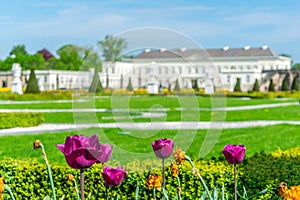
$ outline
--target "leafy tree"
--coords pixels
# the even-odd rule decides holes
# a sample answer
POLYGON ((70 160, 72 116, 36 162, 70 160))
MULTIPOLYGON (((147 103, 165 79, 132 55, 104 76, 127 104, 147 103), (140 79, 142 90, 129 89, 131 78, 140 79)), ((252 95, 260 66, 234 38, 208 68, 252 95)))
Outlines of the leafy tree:
POLYGON ((101 81, 100 81, 97 69, 95 69, 91 85, 89 89, 89 92, 94 93, 96 92, 97 93, 103 92, 104 90, 102 86, 101 81))
POLYGON ((270 81, 268 89, 269 92, 274 92, 275 91, 275 87, 272 79, 270 79, 270 81))
POLYGON ((13 46, 13 47, 9 54, 10 56, 14 55, 18 57, 18 56, 22 55, 25 56, 23 55, 28 55, 28 53, 27 53, 25 45, 15 45, 17 46, 13 46))
POLYGON ((175 84, 174 90, 175 92, 179 92, 180 90, 179 82, 178 79, 176 79, 175 84))
POLYGON ((259 92, 260 91, 259 86, 258 79, 255 79, 255 84, 254 82, 253 89, 252 90, 256 92, 259 92))
POLYGON ((284 91, 288 91, 289 89, 288 83, 288 79, 286 75, 285 78, 283 80, 281 90, 284 91))
POLYGON ((129 91, 133 91, 132 80, 131 82, 131 78, 130 76, 128 83, 127 90, 129 91))
POLYGON ((292 69, 300 69, 300 63, 295 63, 292 67, 292 69))
POLYGON ((103 51, 103 55, 105 59, 105 61, 114 61, 120 58, 122 50, 126 49, 127 47, 127 43, 125 39, 121 38, 114 37, 111 35, 106 35, 104 40, 102 41, 100 41, 97 43, 101 46, 103 51))
POLYGON ((295 91, 299 91, 299 84, 298 80, 299 82, 299 77, 297 76, 295 76, 294 80, 293 78, 292 86, 292 90, 295 91))
POLYGON ((31 69, 30 71, 30 75, 28 83, 26 89, 25 93, 40 93, 40 88, 39 90, 38 82, 35 75, 34 70, 35 69, 31 69))
POLYGON ((241 80, 242 79, 238 78, 236 79, 236 83, 234 87, 234 92, 241 92, 241 80))

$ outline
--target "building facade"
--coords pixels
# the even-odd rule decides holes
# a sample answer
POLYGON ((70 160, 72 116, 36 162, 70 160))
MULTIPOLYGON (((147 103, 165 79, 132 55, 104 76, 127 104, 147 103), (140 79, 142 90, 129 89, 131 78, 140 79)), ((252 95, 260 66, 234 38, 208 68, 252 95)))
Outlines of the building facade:
POLYGON ((251 90, 256 79, 261 83, 266 79, 271 72, 282 71, 291 71, 291 60, 289 57, 281 56, 271 50, 267 45, 261 47, 251 48, 249 45, 242 48, 231 48, 227 46, 219 49, 192 49, 190 50, 186 48, 175 50, 158 49, 160 50, 147 49, 130 60, 103 63, 103 69, 100 77, 107 77, 110 88, 115 88, 126 87, 130 78, 134 88, 147 86, 147 84, 157 84, 163 87, 174 88, 177 79, 181 88, 191 88, 196 86, 200 88, 204 88, 207 93, 211 93, 214 88, 224 88, 232 92, 238 77, 241 81, 241 85, 242 91, 246 91, 251 90))

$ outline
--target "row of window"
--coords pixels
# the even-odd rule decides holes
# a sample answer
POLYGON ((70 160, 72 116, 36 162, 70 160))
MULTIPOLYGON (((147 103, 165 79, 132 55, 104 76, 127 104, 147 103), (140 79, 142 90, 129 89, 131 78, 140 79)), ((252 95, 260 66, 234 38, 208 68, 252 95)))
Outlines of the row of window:
MULTIPOLYGON (((232 83, 236 81, 237 80, 230 75, 227 75, 227 83, 232 83)), ((250 75, 246 75, 246 83, 251 83, 251 79, 250 75)), ((241 77, 240 78, 241 84, 242 82, 243 81, 241 77)))

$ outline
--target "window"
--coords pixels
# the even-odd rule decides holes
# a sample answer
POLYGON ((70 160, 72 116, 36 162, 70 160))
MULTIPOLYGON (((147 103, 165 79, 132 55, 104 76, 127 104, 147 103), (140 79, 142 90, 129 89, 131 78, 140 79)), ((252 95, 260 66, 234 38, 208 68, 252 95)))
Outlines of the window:
POLYGON ((230 75, 227 75, 227 82, 230 83, 231 77, 230 75))
POLYGON ((47 83, 47 76, 44 76, 44 82, 47 83))
POLYGON ((246 78, 247 83, 250 83, 250 75, 247 75, 246 78))
POLYGON ((165 67, 165 73, 168 74, 168 67, 165 67))

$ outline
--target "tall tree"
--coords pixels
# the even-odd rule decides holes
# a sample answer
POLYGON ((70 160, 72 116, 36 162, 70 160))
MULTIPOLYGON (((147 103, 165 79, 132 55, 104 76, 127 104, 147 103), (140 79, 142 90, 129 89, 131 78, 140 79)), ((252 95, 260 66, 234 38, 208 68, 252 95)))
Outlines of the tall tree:
POLYGON ((25 93, 40 93, 40 88, 39 90, 38 82, 35 75, 34 69, 31 69, 30 71, 30 75, 28 83, 26 89, 25 93))
POLYGON ((259 92, 260 91, 258 79, 255 79, 255 83, 254 83, 252 91, 257 92, 259 92))
POLYGON ((241 92, 241 80, 242 79, 238 78, 236 79, 236 83, 234 87, 234 92, 241 92))
POLYGON ((105 57, 105 61, 114 61, 120 58, 122 50, 123 50, 127 48, 127 43, 125 39, 121 38, 114 37, 111 35, 106 35, 104 40, 103 41, 99 41, 98 44, 102 47, 103 55, 104 59, 105 57))

